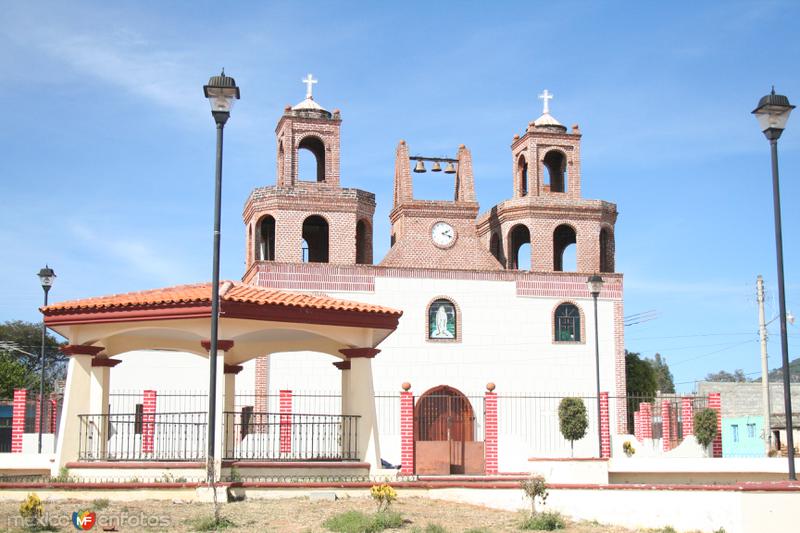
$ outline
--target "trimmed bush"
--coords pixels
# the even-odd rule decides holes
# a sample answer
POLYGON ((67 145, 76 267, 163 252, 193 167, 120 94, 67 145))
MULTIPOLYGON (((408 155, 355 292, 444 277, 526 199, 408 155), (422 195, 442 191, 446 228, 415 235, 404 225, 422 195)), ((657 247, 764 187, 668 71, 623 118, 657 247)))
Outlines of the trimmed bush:
POLYGON ((574 455, 574 441, 582 439, 586 434, 588 427, 588 418, 585 404, 581 398, 571 397, 566 397, 561 400, 558 408, 559 424, 560 430, 565 439, 570 441, 571 447, 571 455, 574 455))
POLYGON ((708 447, 714 440, 717 434, 717 412, 709 407, 696 412, 693 419, 694 425, 694 434, 699 444, 704 447, 708 447))

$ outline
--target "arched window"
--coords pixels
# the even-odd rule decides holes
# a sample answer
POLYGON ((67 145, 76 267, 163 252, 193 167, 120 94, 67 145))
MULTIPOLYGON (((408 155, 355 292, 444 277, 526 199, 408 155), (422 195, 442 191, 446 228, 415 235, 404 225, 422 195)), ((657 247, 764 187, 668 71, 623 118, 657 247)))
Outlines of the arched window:
POLYGON ((490 251, 493 256, 502 264, 501 255, 501 242, 499 234, 493 232, 490 241, 490 251))
POLYGON ((323 142, 319 137, 313 136, 307 136, 302 139, 298 146, 298 178, 305 181, 314 181, 314 175, 317 182, 325 182, 325 147, 323 142), (315 164, 308 158, 306 151, 314 156, 315 164))
POLYGON ((282 184, 283 173, 284 167, 284 159, 285 155, 283 141, 281 140, 278 147, 278 158, 277 162, 278 170, 277 168, 278 181, 279 185, 282 184))
POLYGON ((555 229, 553 236, 553 254, 554 252, 553 267, 554 271, 564 271, 564 262, 565 250, 571 245, 576 244, 576 234, 574 228, 566 224, 562 224, 555 229))
POLYGON ((305 242, 305 247, 308 253, 304 253, 303 262, 316 262, 327 263, 329 260, 329 230, 327 221, 322 216, 314 215, 305 219, 302 229, 302 238, 305 242))
POLYGON ((554 342, 581 342, 581 316, 578 307, 570 303, 562 303, 556 309, 554 315, 554 342))
POLYGON ((428 335, 428 339, 433 340, 457 340, 459 332, 458 315, 457 307, 451 300, 444 298, 440 298, 433 301, 428 308, 428 319, 427 323, 428 335))
POLYGON ((267 215, 260 220, 258 226, 256 244, 256 260, 275 261, 275 220, 271 215, 267 215))
POLYGON ((567 191, 567 162, 565 154, 558 150, 551 150, 545 156, 543 162, 545 168, 547 172, 549 187, 550 192, 558 192, 563 193, 567 191))
POLYGON ((524 155, 520 155, 518 162, 518 170, 520 178, 520 195, 525 197, 528 193, 528 165, 526 159, 524 155))
POLYGON ((612 230, 605 227, 600 230, 600 241, 599 245, 600 259, 600 272, 614 272, 615 268, 614 261, 614 239, 612 230))
POLYGON ((362 219, 358 221, 356 228, 356 264, 372 264, 372 238, 371 227, 367 221, 362 219))
POLYGON ((509 269, 516 269, 531 270, 530 232, 526 225, 521 224, 517 224, 511 231, 509 235, 509 250, 510 258, 509 269))

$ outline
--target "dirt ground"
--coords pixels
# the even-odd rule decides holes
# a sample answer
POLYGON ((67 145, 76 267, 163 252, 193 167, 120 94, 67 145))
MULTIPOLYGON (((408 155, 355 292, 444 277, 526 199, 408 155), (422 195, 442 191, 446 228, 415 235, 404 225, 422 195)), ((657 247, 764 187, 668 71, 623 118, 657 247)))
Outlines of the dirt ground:
MULTIPOLYGON (((57 531, 77 531, 71 521, 73 512, 88 509, 95 510, 97 523, 90 531, 104 531, 114 523, 118 531, 193 531, 196 518, 211 517, 212 509, 211 504, 160 501, 112 502, 97 500, 93 503, 66 500, 49 502, 44 499, 45 513, 57 531)), ((327 532, 322 524, 329 516, 350 510, 357 510, 368 513, 374 511, 374 504, 368 499, 344 499, 336 501, 313 501, 303 498, 278 500, 254 500, 222 504, 222 515, 230 519, 235 525, 223 531, 262 532, 327 532)), ((402 529, 389 531, 413 532, 417 527, 422 533, 429 524, 436 524, 449 533, 461 533, 470 529, 477 529, 484 532, 517 532, 521 514, 471 505, 415 497, 401 498, 393 504, 392 509, 401 513, 406 522, 402 529)), ((19 522, 19 503, 0 502, 0 531, 23 531, 19 522)), ((565 533, 632 533, 629 529, 598 524, 569 522, 565 533)))

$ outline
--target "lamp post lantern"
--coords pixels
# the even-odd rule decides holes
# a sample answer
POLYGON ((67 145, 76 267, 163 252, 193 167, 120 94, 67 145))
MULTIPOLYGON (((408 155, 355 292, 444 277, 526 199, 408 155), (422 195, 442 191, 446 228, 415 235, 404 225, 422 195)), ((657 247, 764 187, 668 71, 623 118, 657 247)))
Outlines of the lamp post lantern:
MULTIPOLYGON (((44 426, 44 420, 45 416, 44 409, 44 390, 46 362, 45 358, 46 338, 46 327, 43 315, 41 333, 40 373, 39 398, 39 416, 38 439, 38 453, 42 454, 42 437, 44 426)), ((44 307, 48 306, 48 295, 56 277, 55 272, 47 265, 39 271, 38 274, 44 294, 44 307)))
POLYGON ((602 289, 604 282, 603 278, 596 274, 589 277, 587 281, 588 292, 593 296, 594 310, 595 355, 596 363, 596 390, 597 412, 598 448, 598 456, 602 458, 602 441, 601 418, 600 393, 599 341, 598 316, 598 297, 602 289))
MULTIPOLYGON (((771 152, 774 216, 778 283, 779 311, 785 410, 789 471, 789 480, 796 480, 794 457, 793 426, 790 385, 787 325, 787 317, 785 297, 782 237, 777 142, 785 128, 788 118, 795 106, 790 104, 788 98, 783 95, 776 94, 773 86, 771 93, 761 98, 756 109, 752 111, 770 144, 771 152)), ((764 422, 769 425, 769 420, 764 422)))
POLYGON ((240 92, 233 78, 226 76, 223 69, 220 75, 211 77, 208 84, 204 86, 204 95, 209 101, 217 130, 216 147, 215 194, 214 215, 213 244, 213 258, 211 292, 211 325, 209 359, 209 366, 210 370, 209 381, 208 446, 208 481, 213 482, 214 478, 216 406, 217 357, 218 341, 219 293, 220 235, 222 171, 223 136, 224 127, 230 115, 234 102, 240 98, 240 92))

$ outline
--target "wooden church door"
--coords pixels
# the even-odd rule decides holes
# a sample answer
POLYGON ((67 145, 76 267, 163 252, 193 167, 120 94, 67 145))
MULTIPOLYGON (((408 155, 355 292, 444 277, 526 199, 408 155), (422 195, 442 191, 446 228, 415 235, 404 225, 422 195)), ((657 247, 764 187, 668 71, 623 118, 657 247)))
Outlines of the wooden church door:
POLYGON ((453 387, 440 386, 428 391, 420 397, 415 408, 415 425, 416 473, 421 475, 484 474, 483 442, 474 442, 475 418, 473 409, 467 397, 453 387))

